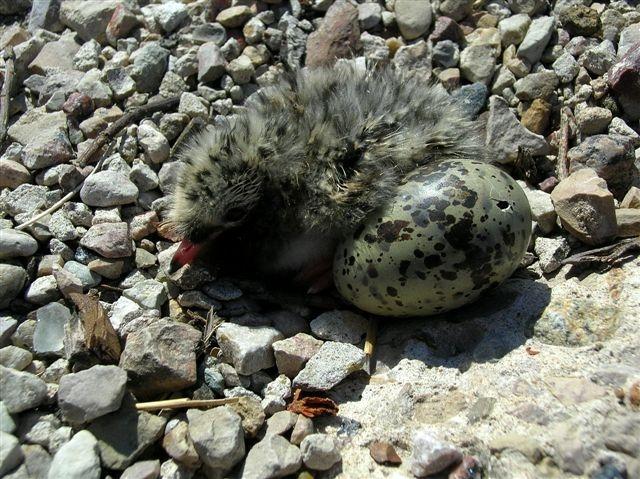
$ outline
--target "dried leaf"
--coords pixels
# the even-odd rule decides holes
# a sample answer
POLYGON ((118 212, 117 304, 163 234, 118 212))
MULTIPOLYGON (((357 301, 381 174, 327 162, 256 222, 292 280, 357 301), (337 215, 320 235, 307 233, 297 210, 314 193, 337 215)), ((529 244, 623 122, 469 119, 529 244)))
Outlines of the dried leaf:
POLYGON ((108 363, 118 363, 122 350, 119 338, 108 317, 97 297, 91 294, 82 294, 72 293, 70 297, 79 310, 80 318, 84 328, 85 346, 92 352, 103 362, 108 363))
POLYGON ((299 389, 295 389, 293 399, 286 410, 296 413, 301 414, 309 418, 312 418, 324 415, 337 415, 338 411, 338 407, 336 403, 329 398, 317 396, 311 396, 301 397, 302 391, 299 389))

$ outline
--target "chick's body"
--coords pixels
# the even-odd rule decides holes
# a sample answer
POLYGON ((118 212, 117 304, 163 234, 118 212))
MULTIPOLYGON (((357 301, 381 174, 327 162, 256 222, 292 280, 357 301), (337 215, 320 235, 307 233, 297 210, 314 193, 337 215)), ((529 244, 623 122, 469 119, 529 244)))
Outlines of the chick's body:
POLYGON ((198 134, 181 156, 187 164, 179 179, 175 193, 171 221, 185 237, 198 243, 212 231, 224 231, 218 238, 218 250, 237 265, 239 261, 265 272, 281 271, 294 272, 311 266, 321 259, 331 260, 336 242, 358 227, 366 218, 393 196, 397 186, 408 172, 427 163, 449 159, 483 159, 483 149, 472 121, 467 118, 443 89, 389 70, 361 72, 348 66, 300 72, 277 85, 263 89, 247 102, 246 109, 222 127, 209 126, 198 134))

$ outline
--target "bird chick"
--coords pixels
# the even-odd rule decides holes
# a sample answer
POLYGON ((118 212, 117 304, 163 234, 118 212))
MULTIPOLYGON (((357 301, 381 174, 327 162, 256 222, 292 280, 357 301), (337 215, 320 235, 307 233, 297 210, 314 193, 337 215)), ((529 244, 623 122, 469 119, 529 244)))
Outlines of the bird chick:
POLYGON ((195 135, 179 156, 186 165, 177 181, 168 222, 184 240, 174 258, 175 267, 192 261, 200 252, 203 244, 214 239, 219 264, 227 264, 236 271, 244 268, 263 274, 301 274, 311 280, 329 267, 336 244, 393 196, 399 182, 410 171, 421 165, 449 159, 484 159, 484 150, 473 123, 443 89, 388 68, 364 71, 344 66, 302 71, 256 93, 247 101, 245 110, 231 118, 222 126, 209 126, 195 135))

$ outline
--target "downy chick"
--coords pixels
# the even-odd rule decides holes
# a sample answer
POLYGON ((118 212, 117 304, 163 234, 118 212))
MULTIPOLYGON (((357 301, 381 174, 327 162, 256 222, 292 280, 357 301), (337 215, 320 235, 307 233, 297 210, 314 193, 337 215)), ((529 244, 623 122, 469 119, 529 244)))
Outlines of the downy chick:
POLYGON ((277 85, 262 89, 247 102, 246 109, 221 127, 208 126, 197 134, 180 156, 185 165, 175 189, 169 223, 184 239, 174 258, 174 268, 190 262, 200 253, 202 245, 215 239, 213 250, 218 263, 236 272, 250 271, 265 274, 299 275, 312 284, 326 275, 337 242, 356 228, 392 196, 400 180, 411 170, 426 163, 458 158, 483 159, 484 149, 473 123, 444 90, 387 68, 376 71, 362 71, 345 65, 328 68, 302 71, 277 85))

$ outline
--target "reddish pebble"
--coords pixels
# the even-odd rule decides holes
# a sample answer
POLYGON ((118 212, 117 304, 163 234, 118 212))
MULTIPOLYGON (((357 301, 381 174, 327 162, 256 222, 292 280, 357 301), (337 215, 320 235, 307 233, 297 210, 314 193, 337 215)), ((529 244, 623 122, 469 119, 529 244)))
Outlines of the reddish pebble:
POLYGON ((371 457, 379 464, 390 465, 398 465, 402 463, 401 459, 396 452, 393 446, 386 442, 381 442, 377 441, 370 444, 369 448, 371 457))
POLYGON ((83 93, 76 93, 71 94, 62 106, 64 113, 73 118, 81 118, 89 116, 94 110, 93 100, 87 95, 83 93))
POLYGON ((552 176, 544 180, 538 184, 539 189, 547 193, 551 193, 555 187, 559 182, 557 178, 552 176))
POLYGON ((451 18, 442 16, 437 19, 435 23, 433 32, 431 33, 430 38, 434 43, 444 40, 449 40, 456 42, 461 39, 462 33, 459 24, 451 18))

